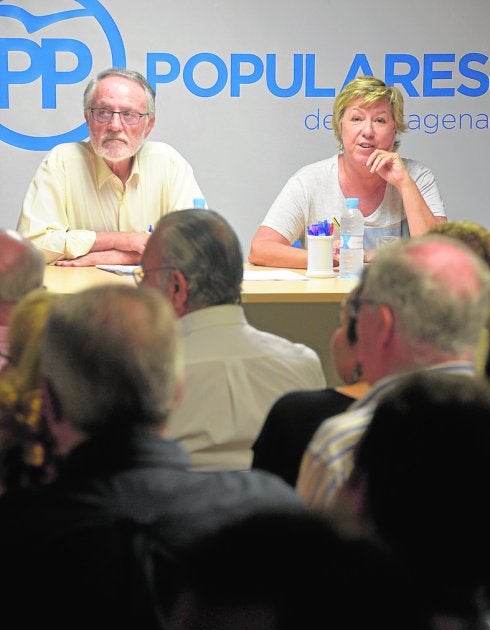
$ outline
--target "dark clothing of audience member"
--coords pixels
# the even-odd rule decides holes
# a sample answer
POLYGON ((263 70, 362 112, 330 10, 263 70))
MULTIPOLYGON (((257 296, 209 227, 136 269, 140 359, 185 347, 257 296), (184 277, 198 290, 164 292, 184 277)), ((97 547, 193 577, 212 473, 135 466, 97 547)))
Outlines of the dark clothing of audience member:
POLYGON ((40 488, 7 493, 0 498, 0 555, 6 580, 1 612, 4 627, 13 617, 17 627, 46 626, 52 629, 166 628, 165 611, 173 603, 175 567, 179 555, 191 541, 241 517, 269 508, 305 510, 298 496, 285 483, 271 475, 257 471, 192 472, 188 456, 176 442, 165 437, 165 419, 178 401, 182 384, 178 326, 171 304, 154 290, 120 285, 108 285, 69 295, 53 307, 46 327, 41 364, 47 421, 64 460, 55 481, 40 488))
POLYGON ((319 426, 326 418, 343 412, 354 402, 355 398, 346 395, 333 388, 327 388, 322 390, 310 391, 297 391, 286 394, 275 403, 269 413, 258 437, 253 446, 254 456, 251 468, 266 470, 278 475, 292 486, 295 487, 304 451, 319 426))
POLYGON ((254 456, 252 467, 269 471, 279 476, 295 488, 303 455, 313 435, 325 419, 344 412, 353 402, 368 391, 369 385, 362 380, 357 353, 357 332, 356 334, 358 285, 351 292, 341 307, 339 325, 331 338, 331 349, 336 371, 345 384, 337 388, 329 387, 321 390, 305 391, 294 391, 279 398, 271 408, 253 447, 254 456))
POLYGON ((171 617, 171 630, 315 630, 323 628, 338 630, 357 630, 363 626, 380 630, 422 630, 428 627, 411 593, 411 586, 388 554, 373 541, 360 537, 358 532, 350 532, 341 521, 315 513, 284 513, 280 511, 268 511, 236 522, 199 541, 186 553, 181 569, 182 591, 171 617))
POLYGON ((340 499, 359 517, 360 526, 369 528, 395 555, 418 586, 420 598, 433 618, 459 618, 463 628, 476 627, 483 612, 489 610, 489 600, 484 594, 490 583, 490 513, 487 508, 486 499, 490 482, 490 391, 487 384, 470 376, 427 372, 405 377, 378 402, 371 421, 356 448, 353 470, 340 499))

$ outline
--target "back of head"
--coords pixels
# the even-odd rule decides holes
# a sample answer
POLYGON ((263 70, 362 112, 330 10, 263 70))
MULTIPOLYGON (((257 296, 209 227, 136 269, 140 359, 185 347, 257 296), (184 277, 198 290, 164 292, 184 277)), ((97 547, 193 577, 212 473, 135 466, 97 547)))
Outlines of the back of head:
POLYGON ((453 221, 439 222, 433 225, 429 230, 429 234, 441 234, 458 240, 464 243, 473 251, 490 267, 490 231, 478 224, 470 221, 462 220, 458 221, 453 221))
POLYGON ((427 585, 430 592, 454 593, 454 606, 457 600, 456 593, 464 594, 490 578, 490 520, 486 498, 490 481, 490 392, 486 384, 468 376, 429 371, 403 378, 377 405, 371 422, 359 444, 355 456, 355 470, 366 482, 366 512, 379 533, 416 573, 418 579, 427 585))
POLYGON ((176 386, 181 368, 180 359, 178 327, 172 307, 165 298, 151 289, 116 285, 106 285, 92 288, 78 293, 65 296, 53 309, 46 328, 41 368, 42 375, 47 378, 60 404, 63 415, 79 430, 92 435, 104 429, 111 423, 116 423, 120 429, 140 426, 160 429, 173 405, 176 386))
POLYGON ((0 229, 0 301, 11 302, 16 302, 31 290, 42 286, 45 266, 45 262, 42 252, 29 241, 13 230, 0 229))
MULTIPOLYGON (((470 221, 461 220, 459 221, 450 221, 437 223, 430 228, 429 233, 434 234, 440 234, 457 240, 464 243, 490 268, 490 231, 478 224, 470 221)), ((490 380, 490 353, 489 349, 490 327, 490 318, 486 329, 482 333, 479 346, 479 354, 477 358, 477 369, 478 373, 485 374, 486 378, 490 380)))
POLYGON ((253 627, 270 630, 290 630, 328 627, 352 630, 363 625, 391 629, 395 621, 398 628, 412 628, 417 614, 414 603, 404 619, 398 618, 409 600, 402 578, 391 558, 371 541, 344 534, 334 521, 321 514, 307 512, 285 513, 271 511, 257 514, 226 526, 219 532, 197 542, 189 551, 183 565, 185 596, 181 606, 186 610, 187 623, 175 625, 175 630, 227 630, 252 627, 243 622, 247 611, 256 622, 253 627), (314 564, 321 572, 321 576, 312 568, 314 564))
POLYGON ((403 341, 406 351, 411 353, 415 363, 426 364, 426 354, 452 359, 463 358, 473 360, 481 331, 486 324, 490 307, 490 270, 466 245, 453 239, 437 235, 427 235, 417 238, 403 239, 380 250, 362 278, 361 301, 387 305, 393 312, 397 331, 403 341))
POLYGON ((158 248, 160 263, 173 266, 184 275, 188 283, 188 291, 187 306, 192 309, 215 305, 239 303, 241 298, 241 284, 243 276, 243 257, 238 237, 229 223, 216 211, 204 209, 187 209, 170 213, 161 218, 150 240, 148 247, 158 248))

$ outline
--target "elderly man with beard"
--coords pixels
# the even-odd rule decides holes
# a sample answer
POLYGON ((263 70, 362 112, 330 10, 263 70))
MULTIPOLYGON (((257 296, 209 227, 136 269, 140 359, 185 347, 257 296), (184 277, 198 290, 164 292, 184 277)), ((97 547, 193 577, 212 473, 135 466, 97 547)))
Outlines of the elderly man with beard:
POLYGON ((45 157, 27 191, 17 229, 43 251, 46 262, 64 266, 87 266, 99 264, 138 264, 153 224, 168 212, 193 206, 193 199, 203 197, 190 165, 179 152, 169 145, 161 142, 145 142, 155 123, 155 93, 145 78, 136 71, 112 68, 103 71, 90 81, 84 92, 84 113, 90 136, 89 141, 60 144, 52 149, 45 157))

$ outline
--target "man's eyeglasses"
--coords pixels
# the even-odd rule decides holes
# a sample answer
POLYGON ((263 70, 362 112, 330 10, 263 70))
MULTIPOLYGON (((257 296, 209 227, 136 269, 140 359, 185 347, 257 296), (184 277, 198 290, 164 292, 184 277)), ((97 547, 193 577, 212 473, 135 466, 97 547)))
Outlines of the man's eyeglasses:
POLYGON ((93 120, 100 123, 109 123, 115 114, 119 115, 121 120, 124 124, 132 126, 137 125, 143 116, 149 116, 149 113, 141 113, 134 111, 116 111, 105 108, 94 108, 89 108, 93 120))
POLYGON ((155 268, 145 269, 141 265, 135 268, 132 273, 134 279, 137 285, 141 284, 145 278, 150 272, 159 271, 166 269, 175 269, 175 266, 167 264, 168 265, 163 265, 155 268))

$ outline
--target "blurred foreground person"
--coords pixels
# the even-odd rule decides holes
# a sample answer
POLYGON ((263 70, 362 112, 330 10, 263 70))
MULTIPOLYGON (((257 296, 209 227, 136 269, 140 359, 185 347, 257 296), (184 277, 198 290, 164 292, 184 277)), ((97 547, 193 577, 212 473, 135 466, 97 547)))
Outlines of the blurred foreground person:
POLYGON ((180 551, 194 539, 234 519, 267 507, 304 509, 294 491, 270 474, 249 471, 201 473, 190 471, 188 456, 175 441, 166 439, 166 423, 182 394, 182 365, 177 321, 171 304, 153 289, 108 285, 65 296, 53 309, 46 327, 41 364, 47 420, 58 449, 66 458, 55 482, 34 490, 7 493, 0 498, 0 552, 3 570, 10 577, 4 591, 5 601, 0 613, 21 627, 37 624, 57 628, 161 628, 165 609, 173 594, 173 568, 180 551), (167 587, 154 594, 156 575, 168 574, 167 587))
POLYGON ((380 546, 345 529, 344 524, 316 514, 288 514, 270 511, 243 519, 196 543, 187 555, 183 564, 183 589, 172 617, 171 630, 314 630, 325 628, 336 630, 357 630, 363 626, 380 630, 423 630, 427 627, 409 583, 396 565, 380 546))
POLYGON ((17 303, 12 313, 8 334, 10 360, 8 366, 0 375, 0 492, 23 487, 35 486, 52 480, 56 474, 57 462, 53 440, 43 411, 40 370, 43 336, 45 326, 51 310, 58 301, 63 299, 63 295, 41 289, 36 289, 31 291, 17 303))
POLYGON ((357 327, 359 360, 363 376, 373 386, 368 394, 356 402, 345 412, 323 423, 312 438, 303 458, 297 485, 298 491, 307 502, 320 508, 331 504, 338 489, 351 473, 353 450, 369 423, 378 400, 406 373, 426 370, 475 375, 478 343, 490 311, 490 270, 466 245, 451 238, 435 235, 427 235, 418 238, 404 239, 380 249, 362 277, 358 298, 358 312, 357 327))
POLYGON ((0 371, 8 364, 9 356, 8 339, 8 328, 12 312, 17 302, 31 290, 41 287, 43 283, 44 269, 45 265, 43 256, 32 243, 13 230, 0 229, 0 371))
MULTIPOLYGON (((429 233, 436 234, 442 234, 449 237, 454 238, 464 243, 472 249, 483 261, 490 269, 490 230, 476 223, 465 220, 451 221, 435 224, 430 228, 429 233)), ((486 326, 482 331, 476 364, 478 374, 483 374, 490 382, 490 316, 486 326)))
POLYGON ((378 402, 372 419, 355 451, 353 471, 339 498, 364 529, 369 529, 394 553, 419 589, 420 599, 437 628, 476 628, 489 609, 490 561, 490 515, 486 501, 490 480, 490 390, 486 382, 462 375, 425 371, 404 378, 378 402))

